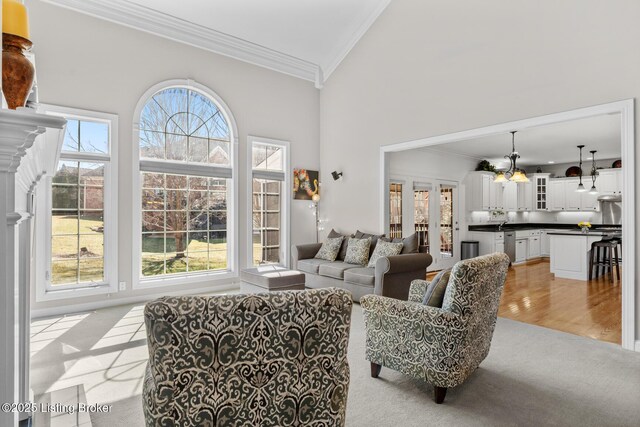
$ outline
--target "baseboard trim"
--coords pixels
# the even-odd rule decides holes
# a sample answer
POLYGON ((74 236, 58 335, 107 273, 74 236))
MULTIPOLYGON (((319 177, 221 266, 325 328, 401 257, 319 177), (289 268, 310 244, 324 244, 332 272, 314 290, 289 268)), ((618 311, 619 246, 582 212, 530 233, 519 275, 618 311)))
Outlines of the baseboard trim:
POLYGON ((129 304, 147 302, 162 296, 193 295, 223 293, 229 291, 240 291, 240 281, 233 281, 235 282, 213 287, 210 286, 186 290, 168 291, 161 291, 157 293, 134 296, 125 298, 108 299, 82 304, 71 304, 48 308, 31 310, 31 316, 32 320, 54 316, 80 313, 105 308, 129 304))

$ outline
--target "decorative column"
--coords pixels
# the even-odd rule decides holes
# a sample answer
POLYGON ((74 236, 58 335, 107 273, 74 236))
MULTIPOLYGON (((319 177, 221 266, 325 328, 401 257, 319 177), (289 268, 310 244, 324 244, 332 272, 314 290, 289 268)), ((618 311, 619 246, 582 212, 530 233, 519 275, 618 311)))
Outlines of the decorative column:
MULTIPOLYGON (((31 238, 30 224, 26 223, 32 216, 32 194, 42 176, 51 171, 51 164, 55 164, 59 144, 44 136, 47 129, 62 129, 66 123, 64 119, 36 113, 33 109, 22 108, 17 110, 0 110, 0 403, 18 403, 30 400, 28 385, 29 375, 30 274, 30 249, 27 243, 31 238)), ((0 425, 9 427, 18 425, 19 418, 25 418, 29 415, 0 411, 0 425)), ((59 139, 60 131, 54 131, 55 139, 59 139)))

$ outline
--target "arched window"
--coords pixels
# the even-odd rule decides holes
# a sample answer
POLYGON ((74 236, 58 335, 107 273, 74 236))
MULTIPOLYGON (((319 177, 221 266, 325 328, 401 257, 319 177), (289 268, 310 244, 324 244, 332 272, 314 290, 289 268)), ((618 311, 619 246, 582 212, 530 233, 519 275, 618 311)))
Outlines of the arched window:
POLYGON ((140 213, 138 274, 141 284, 155 285, 160 278, 164 284, 170 284, 172 276, 184 283, 185 276, 194 276, 196 280, 204 275, 227 273, 236 270, 233 246, 235 239, 233 215, 234 210, 233 179, 235 128, 229 112, 225 110, 224 104, 205 88, 188 85, 172 85, 149 91, 138 108, 139 119, 137 124, 139 177, 140 213))

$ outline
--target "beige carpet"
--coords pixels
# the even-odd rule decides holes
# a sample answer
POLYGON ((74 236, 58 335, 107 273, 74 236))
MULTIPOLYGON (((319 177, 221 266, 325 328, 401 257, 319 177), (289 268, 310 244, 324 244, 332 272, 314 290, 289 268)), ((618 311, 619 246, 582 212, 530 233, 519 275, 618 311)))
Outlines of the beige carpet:
MULTIPOLYGON (((640 426, 640 354, 622 350, 617 346, 504 319, 499 319, 490 354, 480 367, 465 384, 449 391, 444 405, 436 405, 432 400, 432 386, 383 368, 379 379, 370 379, 368 362, 364 360, 364 328, 361 308, 357 303, 354 307, 349 353, 351 372, 347 418, 347 426, 555 426, 640 426)), ((35 395, 83 383, 88 403, 105 403, 113 405, 112 413, 92 415, 93 426, 144 426, 140 395, 147 354, 142 321, 142 305, 117 307, 79 315, 34 321, 32 335, 32 381, 35 395)))

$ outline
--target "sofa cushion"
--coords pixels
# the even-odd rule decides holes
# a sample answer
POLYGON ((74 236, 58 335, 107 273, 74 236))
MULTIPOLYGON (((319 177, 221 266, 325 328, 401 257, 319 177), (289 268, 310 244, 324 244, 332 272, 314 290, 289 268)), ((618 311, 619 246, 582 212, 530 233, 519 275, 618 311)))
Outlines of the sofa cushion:
POLYGON ((403 244, 402 250, 399 254, 417 253, 419 252, 418 237, 417 233, 412 234, 412 235, 405 238, 396 238, 392 239, 385 237, 381 238, 382 241, 397 243, 402 242, 403 244))
POLYGON ((375 267, 375 263, 379 258, 398 255, 401 253, 403 246, 403 242, 388 242, 380 239, 372 255, 368 264, 368 267, 375 267))
POLYGON ((371 237, 370 254, 373 253, 378 241, 378 239, 384 237, 384 235, 376 235, 372 234, 364 233, 358 230, 357 230, 354 236, 356 238, 361 239, 371 237))
POLYGON ((343 262, 336 261, 329 263, 321 264, 319 267, 318 274, 322 276, 330 277, 343 280, 344 276, 344 272, 349 269, 358 268, 358 265, 351 264, 343 262))
POLYGON ((327 238, 315 256, 316 259, 321 259, 330 261, 334 261, 337 257, 339 251, 344 238, 345 237, 341 236, 336 238, 327 238))
POLYGON ((318 274, 319 269, 320 265, 330 263, 330 261, 319 259, 308 259, 298 260, 297 265, 297 269, 304 272, 314 274, 318 274))
POLYGON ((347 263, 365 266, 369 258, 370 252, 371 238, 367 237, 362 239, 353 238, 349 238, 348 243, 347 253, 344 261, 347 263))
POLYGON ((361 285, 374 286, 375 284, 375 268, 369 267, 364 267, 360 268, 354 268, 344 271, 344 281, 361 285))
POLYGON ((443 303, 445 293, 450 276, 451 272, 451 268, 447 270, 442 270, 436 275, 428 286, 423 299, 423 304, 434 307, 441 308, 443 303))
POLYGON ((354 237, 352 236, 346 235, 339 233, 333 229, 332 229, 327 236, 329 238, 337 238, 342 236, 344 238, 343 239, 338 255, 336 259, 342 261, 345 259, 347 251, 348 241, 349 237, 354 237))

